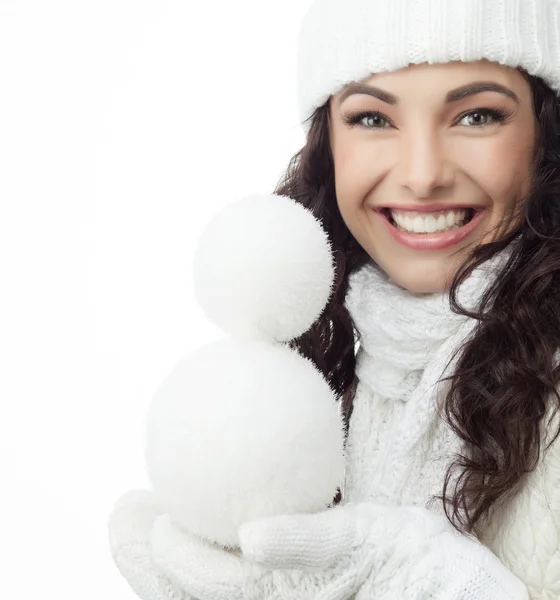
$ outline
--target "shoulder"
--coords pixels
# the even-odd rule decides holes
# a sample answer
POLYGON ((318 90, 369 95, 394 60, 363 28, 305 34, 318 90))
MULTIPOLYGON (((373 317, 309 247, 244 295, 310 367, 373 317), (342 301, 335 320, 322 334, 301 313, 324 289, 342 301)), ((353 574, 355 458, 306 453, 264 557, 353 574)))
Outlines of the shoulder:
MULTIPOLYGON (((545 450, 550 437, 544 436, 541 458, 536 469, 528 475, 521 488, 509 501, 496 510, 491 523, 481 539, 502 561, 513 572, 527 584, 533 600, 547 600, 560 597, 560 436, 545 450)), ((560 420, 558 414, 551 423, 548 434, 557 432, 560 420)))

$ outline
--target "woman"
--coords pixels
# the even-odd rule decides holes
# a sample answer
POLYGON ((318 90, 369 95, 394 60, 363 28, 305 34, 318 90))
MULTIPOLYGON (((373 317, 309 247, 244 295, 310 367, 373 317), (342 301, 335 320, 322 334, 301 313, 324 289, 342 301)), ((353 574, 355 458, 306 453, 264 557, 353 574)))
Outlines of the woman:
POLYGON ((299 101, 308 142, 295 156, 276 192, 301 202, 320 218, 332 242, 337 263, 335 291, 323 316, 293 346, 312 359, 340 396, 348 425, 346 483, 330 509, 318 515, 287 516, 246 524, 240 530, 243 555, 233 555, 171 530, 147 491, 127 494, 117 503, 109 524, 114 560, 135 591, 146 600, 179 598, 209 600, 222 598, 502 600, 560 598, 560 452, 558 406, 560 317, 560 0, 316 0, 304 19, 299 40, 299 101), (355 354, 355 332, 361 345, 355 354))

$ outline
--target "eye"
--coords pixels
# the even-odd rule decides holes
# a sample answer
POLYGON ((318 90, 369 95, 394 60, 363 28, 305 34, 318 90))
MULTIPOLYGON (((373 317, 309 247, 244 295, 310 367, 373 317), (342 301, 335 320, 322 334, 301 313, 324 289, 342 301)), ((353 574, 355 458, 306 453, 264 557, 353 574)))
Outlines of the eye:
POLYGON ((382 129, 387 127, 379 126, 379 123, 389 122, 387 118, 382 113, 375 111, 362 111, 352 114, 344 114, 344 121, 351 127, 358 125, 367 129, 382 129), (362 123, 362 121, 367 118, 367 125, 362 123))
POLYGON ((472 117, 475 127, 484 127, 493 123, 488 121, 488 117, 496 123, 501 123, 505 121, 508 116, 506 112, 500 109, 495 109, 479 108, 465 113, 460 117, 459 122, 472 117))

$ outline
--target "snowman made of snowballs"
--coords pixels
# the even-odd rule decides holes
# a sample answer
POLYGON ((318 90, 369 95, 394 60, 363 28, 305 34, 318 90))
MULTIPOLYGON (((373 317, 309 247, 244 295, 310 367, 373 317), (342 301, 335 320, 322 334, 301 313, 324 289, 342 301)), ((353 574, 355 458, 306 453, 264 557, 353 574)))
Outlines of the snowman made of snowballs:
POLYGON ((208 224, 196 248, 193 271, 195 295, 208 318, 230 336, 207 345, 178 363, 158 389, 148 410, 145 455, 148 477, 160 504, 174 525, 233 552, 239 547, 238 528, 244 521, 284 514, 313 513, 326 509, 342 483, 345 462, 342 414, 330 386, 314 364, 286 344, 307 331, 321 314, 330 298, 334 277, 333 259, 327 234, 311 212, 290 198, 272 194, 248 196, 227 206, 208 224))

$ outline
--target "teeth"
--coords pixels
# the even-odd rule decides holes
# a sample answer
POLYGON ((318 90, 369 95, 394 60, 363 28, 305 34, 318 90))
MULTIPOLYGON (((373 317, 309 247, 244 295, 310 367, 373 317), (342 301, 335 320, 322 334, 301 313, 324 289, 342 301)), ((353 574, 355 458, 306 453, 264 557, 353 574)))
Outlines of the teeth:
POLYGON ((420 213, 417 211, 405 211, 389 210, 395 226, 398 229, 412 233, 428 233, 449 231, 460 228, 469 220, 470 212, 466 209, 454 210, 441 211, 434 213, 420 213))

